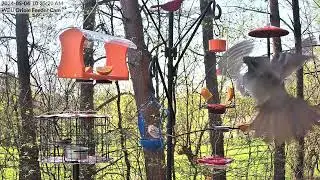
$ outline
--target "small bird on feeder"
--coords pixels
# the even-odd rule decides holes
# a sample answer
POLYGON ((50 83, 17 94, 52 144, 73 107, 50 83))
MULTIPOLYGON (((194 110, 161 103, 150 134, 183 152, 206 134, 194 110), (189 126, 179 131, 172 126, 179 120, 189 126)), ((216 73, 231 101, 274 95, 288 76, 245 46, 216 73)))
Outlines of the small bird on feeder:
POLYGON ((174 0, 170 1, 166 3, 158 5, 154 5, 150 7, 153 8, 160 8, 166 11, 173 12, 178 10, 179 8, 180 10, 181 5, 183 1, 184 0, 174 0))

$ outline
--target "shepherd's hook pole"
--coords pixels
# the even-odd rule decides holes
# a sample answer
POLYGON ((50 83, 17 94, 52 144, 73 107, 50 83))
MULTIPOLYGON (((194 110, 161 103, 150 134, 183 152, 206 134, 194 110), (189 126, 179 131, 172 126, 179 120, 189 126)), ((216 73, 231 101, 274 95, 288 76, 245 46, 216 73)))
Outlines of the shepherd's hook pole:
POLYGON ((169 112, 167 126, 167 135, 168 133, 167 140, 167 167, 166 176, 167 176, 166 180, 170 180, 172 179, 174 164, 174 158, 173 143, 172 139, 173 135, 173 131, 175 122, 175 113, 173 109, 173 83, 175 74, 175 70, 173 64, 173 53, 174 50, 173 45, 173 25, 174 17, 173 12, 169 12, 169 36, 168 45, 166 49, 166 55, 168 58, 168 65, 167 63, 168 69, 168 93, 169 95, 168 100, 169 112))

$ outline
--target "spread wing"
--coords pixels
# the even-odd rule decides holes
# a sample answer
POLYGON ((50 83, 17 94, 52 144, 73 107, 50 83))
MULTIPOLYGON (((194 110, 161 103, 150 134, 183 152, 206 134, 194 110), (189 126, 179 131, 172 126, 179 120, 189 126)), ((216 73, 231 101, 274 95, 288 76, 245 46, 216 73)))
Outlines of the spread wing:
POLYGON ((221 71, 221 74, 225 76, 230 76, 234 81, 235 79, 235 83, 237 90, 239 90, 242 95, 247 95, 246 91, 243 85, 243 79, 241 75, 240 76, 240 71, 243 64, 243 57, 248 56, 252 51, 254 47, 254 42, 251 40, 245 40, 236 44, 230 48, 223 54, 218 63, 218 67, 221 71))
POLYGON ((315 36, 312 35, 312 36, 306 38, 302 40, 302 54, 307 55, 312 55, 313 47, 316 43, 317 45, 317 41, 315 37, 315 36))
POLYGON ((311 58, 311 56, 303 55, 288 53, 281 53, 278 57, 274 57, 271 62, 272 64, 272 69, 277 76, 282 80, 283 80, 290 75, 295 71, 299 69, 307 60, 311 58))
POLYGON ((231 76, 231 78, 236 79, 238 78, 240 71, 241 67, 243 64, 242 58, 249 55, 252 51, 254 47, 254 42, 250 40, 245 40, 236 44, 230 48, 223 54, 218 63, 218 67, 221 71, 221 74, 225 76, 231 76))

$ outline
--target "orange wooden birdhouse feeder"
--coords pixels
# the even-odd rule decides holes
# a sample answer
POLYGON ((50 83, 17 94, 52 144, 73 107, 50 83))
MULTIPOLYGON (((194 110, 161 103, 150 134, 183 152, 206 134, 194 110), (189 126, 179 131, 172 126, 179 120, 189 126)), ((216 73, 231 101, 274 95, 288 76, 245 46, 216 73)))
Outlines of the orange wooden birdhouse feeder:
POLYGON ((58 67, 58 78, 69 78, 87 80, 129 80, 129 74, 128 67, 126 61, 126 54, 128 48, 132 48, 136 49, 136 45, 129 40, 116 37, 95 32, 87 30, 83 30, 78 28, 70 28, 61 33, 59 37, 61 44, 61 58, 60 63, 58 67), (106 55, 106 61, 104 66, 94 68, 90 66, 85 67, 84 58, 84 49, 86 41, 100 41, 104 42, 104 47, 106 55))
POLYGON ((224 52, 226 49, 226 40, 220 39, 213 39, 209 40, 209 51, 216 52, 224 52))

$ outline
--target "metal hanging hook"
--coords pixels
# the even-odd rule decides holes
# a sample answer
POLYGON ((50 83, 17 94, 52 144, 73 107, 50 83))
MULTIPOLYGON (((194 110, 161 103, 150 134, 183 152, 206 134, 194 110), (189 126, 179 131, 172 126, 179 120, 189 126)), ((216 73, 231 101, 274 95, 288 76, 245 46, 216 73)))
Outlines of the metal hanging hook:
POLYGON ((214 32, 215 36, 219 36, 221 32, 221 30, 218 25, 216 21, 216 20, 220 20, 222 13, 222 11, 221 6, 214 1, 213 0, 212 9, 213 15, 213 19, 215 24, 218 29, 218 34, 214 29, 214 32), (218 13, 217 15, 216 13, 216 8, 218 13))
POLYGON ((222 14, 222 10, 219 4, 214 4, 213 10, 214 20, 216 20, 220 19, 222 14), (218 11, 218 15, 215 14, 215 9, 216 7, 218 11))

